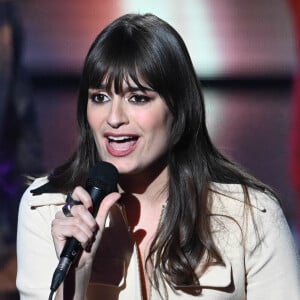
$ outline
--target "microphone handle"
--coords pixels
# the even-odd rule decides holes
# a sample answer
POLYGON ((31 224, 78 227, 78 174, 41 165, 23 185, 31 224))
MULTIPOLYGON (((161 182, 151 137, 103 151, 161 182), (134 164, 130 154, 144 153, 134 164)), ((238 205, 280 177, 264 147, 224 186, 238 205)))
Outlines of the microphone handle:
MULTIPOLYGON (((79 241, 73 237, 67 239, 64 247, 60 256, 59 263, 54 272, 50 289, 55 292, 59 286, 62 282, 66 276, 72 264, 76 257, 81 253, 83 249, 79 241)), ((108 191, 104 188, 92 186, 86 188, 90 195, 93 203, 93 216, 95 217, 98 211, 100 204, 103 199, 110 191, 108 191)))
MULTIPOLYGON (((68 238, 62 251, 60 257, 61 258, 65 257, 66 258, 72 263, 75 258, 79 255, 82 250, 82 246, 81 245, 76 239, 72 237, 73 238, 68 238)), ((86 188, 89 193, 91 197, 93 204, 93 216, 95 217, 97 213, 102 199, 107 195, 107 191, 104 190, 98 187, 92 186, 94 187, 86 188)))
POLYGON ((82 250, 82 246, 81 245, 76 239, 72 237, 73 238, 68 238, 66 242, 60 257, 61 258, 65 257, 66 258, 72 263, 73 261, 82 250))

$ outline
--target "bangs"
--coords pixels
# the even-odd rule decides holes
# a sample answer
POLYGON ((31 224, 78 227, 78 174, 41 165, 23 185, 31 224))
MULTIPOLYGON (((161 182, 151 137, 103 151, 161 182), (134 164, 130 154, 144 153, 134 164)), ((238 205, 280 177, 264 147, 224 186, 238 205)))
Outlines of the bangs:
POLYGON ((150 74, 145 74, 147 73, 143 68, 146 59, 143 55, 141 56, 135 51, 131 52, 132 51, 126 51, 119 50, 117 54, 116 51, 103 51, 101 57, 97 57, 94 62, 90 62, 88 70, 89 78, 88 82, 89 88, 94 88, 96 89, 104 86, 109 91, 113 90, 118 94, 123 93, 124 81, 129 88, 132 84, 130 84, 130 78, 140 90, 145 90, 150 87, 150 88, 154 89, 153 84, 149 82, 150 74), (105 52, 110 54, 106 55, 105 56, 105 52), (138 62, 143 60, 143 63, 138 62), (139 59, 135 57, 141 57, 139 59))

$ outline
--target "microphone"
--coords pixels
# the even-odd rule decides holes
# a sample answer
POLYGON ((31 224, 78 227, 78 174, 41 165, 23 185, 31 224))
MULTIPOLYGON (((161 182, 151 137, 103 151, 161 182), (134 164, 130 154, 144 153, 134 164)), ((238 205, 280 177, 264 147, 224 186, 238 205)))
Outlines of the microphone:
MULTIPOLYGON (((98 211, 100 204, 104 197, 110 193, 117 191, 118 171, 115 166, 109 163, 101 161, 94 166, 90 171, 86 184, 86 189, 90 195, 92 199, 93 205, 93 216, 95 217, 98 211)), ((54 272, 50 289, 54 293, 65 278, 68 272, 71 265, 75 259, 83 250, 80 243, 73 237, 72 238, 68 238, 61 254, 58 265, 54 272)))

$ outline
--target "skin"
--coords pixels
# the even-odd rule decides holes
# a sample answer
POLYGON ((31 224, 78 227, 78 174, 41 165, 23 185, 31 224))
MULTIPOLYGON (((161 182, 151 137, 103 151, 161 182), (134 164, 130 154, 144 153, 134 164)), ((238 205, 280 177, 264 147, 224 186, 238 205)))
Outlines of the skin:
MULTIPOLYGON (((128 222, 133 231, 140 254, 141 263, 143 267, 160 219, 162 208, 167 198, 166 186, 168 181, 168 170, 165 159, 169 143, 169 135, 173 119, 171 114, 163 99, 159 94, 148 87, 144 91, 139 90, 132 80, 123 83, 122 93, 116 94, 114 90, 108 91, 104 85, 98 89, 89 89, 89 98, 87 108, 87 118, 94 137, 97 148, 102 159, 115 165, 120 173, 119 193, 113 193, 104 198, 95 219, 90 212, 93 203, 88 193, 81 187, 76 187, 71 195, 74 199, 82 201, 83 205, 73 206, 71 212, 74 217, 65 217, 62 212, 58 212, 52 224, 52 233, 57 254, 59 256, 68 237, 75 237, 85 249, 76 267, 76 280, 84 281, 85 284, 78 285, 74 299, 83 299, 85 294, 89 279, 94 255, 101 239, 102 230, 110 208, 121 198, 126 210, 128 222), (125 193, 131 197, 123 197, 125 193)), ((144 273, 144 296, 146 300, 151 286, 148 278, 144 273)), ((57 292, 56 299, 63 299, 63 284, 57 292)))
POLYGON ((123 93, 117 94, 113 91, 107 92, 104 84, 102 89, 89 89, 89 99, 87 109, 87 116, 89 124, 93 132, 95 140, 100 156, 103 160, 111 163, 115 165, 121 174, 131 175, 133 174, 149 172, 149 168, 153 163, 158 161, 167 150, 168 144, 168 138, 172 122, 172 117, 164 101, 158 93, 149 88, 145 91, 139 90, 133 81, 129 81, 129 86, 125 81, 123 84, 123 93), (131 142, 125 143, 121 143, 112 139, 119 140, 127 136, 132 138, 131 142))

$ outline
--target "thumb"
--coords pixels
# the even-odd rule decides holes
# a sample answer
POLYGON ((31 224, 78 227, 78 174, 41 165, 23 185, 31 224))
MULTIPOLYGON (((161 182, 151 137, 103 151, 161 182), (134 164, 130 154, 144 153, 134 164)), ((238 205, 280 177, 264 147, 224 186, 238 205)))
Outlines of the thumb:
POLYGON ((106 196, 102 201, 99 207, 99 209, 95 219, 98 224, 100 228, 103 228, 106 219, 110 209, 120 198, 121 196, 119 193, 115 192, 106 196))

